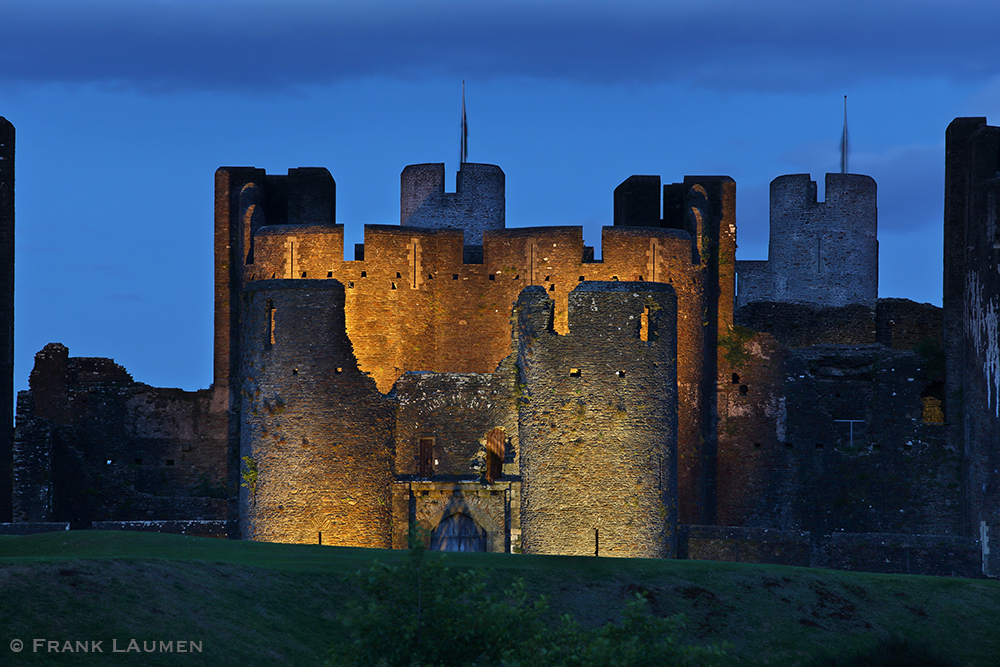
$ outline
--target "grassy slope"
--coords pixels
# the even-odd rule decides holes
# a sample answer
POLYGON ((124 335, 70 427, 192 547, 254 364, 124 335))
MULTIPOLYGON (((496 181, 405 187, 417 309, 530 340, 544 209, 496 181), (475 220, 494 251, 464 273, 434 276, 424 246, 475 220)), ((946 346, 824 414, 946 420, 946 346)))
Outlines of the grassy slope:
MULTIPOLYGON (((142 533, 74 531, 20 537, 0 536, 0 664, 261 665, 319 665, 336 631, 335 616, 352 591, 343 576, 369 565, 373 558, 405 558, 401 552, 239 542, 142 533), (110 654, 113 637, 124 647, 128 640, 202 640, 203 654, 110 654), (30 653, 32 639, 103 640, 104 655, 30 653), (8 644, 17 637, 28 646, 21 654, 12 654, 8 644)), ((819 655, 865 647, 889 633, 924 641, 970 665, 1000 665, 1000 582, 911 576, 875 575, 811 569, 687 561, 666 561, 467 554, 449 554, 451 568, 490 570, 499 587, 516 576, 526 580, 529 591, 550 596, 553 610, 572 613, 584 623, 602 623, 615 619, 625 601, 636 592, 646 592, 655 614, 686 614, 688 639, 699 643, 729 641, 740 663, 793 665, 819 655)))

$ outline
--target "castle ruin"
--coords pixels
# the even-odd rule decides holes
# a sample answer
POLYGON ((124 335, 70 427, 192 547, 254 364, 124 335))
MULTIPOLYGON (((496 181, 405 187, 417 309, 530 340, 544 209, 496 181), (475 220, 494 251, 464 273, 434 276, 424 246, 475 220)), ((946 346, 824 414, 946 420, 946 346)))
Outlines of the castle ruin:
POLYGON ((876 183, 866 175, 828 174, 825 203, 807 175, 780 176, 771 185, 771 239, 767 261, 736 261, 735 182, 724 176, 691 176, 663 186, 658 176, 631 176, 614 191, 614 223, 602 229, 602 258, 583 243, 581 227, 506 228, 503 172, 498 166, 463 163, 453 194, 444 191, 444 165, 411 165, 401 173, 400 225, 368 225, 352 259, 344 259, 344 227, 335 220, 336 184, 326 169, 300 168, 279 176, 252 168, 220 168, 216 174, 214 383, 200 392, 147 388, 109 360, 73 358, 57 343, 38 353, 29 391, 19 395, 11 527, 64 521, 76 528, 138 528, 299 543, 404 548, 410 524, 426 526, 431 548, 552 554, 698 558, 939 574, 997 574, 988 554, 989 530, 999 522, 993 431, 999 419, 975 406, 998 406, 992 311, 1000 286, 990 284, 998 133, 981 119, 957 119, 948 132, 945 309, 877 296, 876 183))

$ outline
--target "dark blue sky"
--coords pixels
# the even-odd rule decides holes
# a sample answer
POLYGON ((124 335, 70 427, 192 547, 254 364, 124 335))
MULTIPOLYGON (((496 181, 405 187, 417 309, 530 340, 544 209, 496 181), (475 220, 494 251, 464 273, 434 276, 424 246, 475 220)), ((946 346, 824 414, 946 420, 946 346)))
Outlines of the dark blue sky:
POLYGON ((838 170, 843 95, 850 95, 851 171, 870 174, 878 181, 881 260, 880 294, 940 303, 944 129, 955 116, 985 116, 1000 123, 1000 4, 982 2, 647 2, 444 2, 160 0, 5 0, 0 6, 0 112, 17 126, 17 253, 16 387, 25 389, 34 353, 49 341, 64 342, 75 356, 112 356, 143 383, 196 389, 211 383, 213 172, 220 165, 251 165, 282 173, 292 166, 326 166, 338 183, 338 221, 346 224, 350 243, 360 242, 363 223, 398 223, 399 173, 409 163, 445 162, 450 175, 457 169, 462 79, 467 82, 470 160, 499 164, 507 172, 507 226, 582 224, 588 244, 599 245, 599 226, 611 223, 612 189, 632 173, 660 174, 668 183, 689 174, 727 174, 737 179, 739 258, 766 258, 768 182, 780 174, 810 172, 822 187, 823 173, 838 170))

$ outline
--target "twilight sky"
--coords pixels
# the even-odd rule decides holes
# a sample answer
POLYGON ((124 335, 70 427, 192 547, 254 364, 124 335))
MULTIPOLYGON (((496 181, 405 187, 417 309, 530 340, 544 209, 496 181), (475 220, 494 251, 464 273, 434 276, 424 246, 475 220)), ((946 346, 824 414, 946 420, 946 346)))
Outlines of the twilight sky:
POLYGON ((258 166, 276 174, 298 166, 327 166, 337 182, 337 221, 346 225, 348 249, 361 240, 364 223, 398 223, 399 173, 407 163, 445 162, 451 190, 458 165, 461 82, 466 80, 470 161, 500 164, 507 176, 507 226, 583 225, 586 243, 600 247, 600 226, 611 224, 613 188, 631 174, 660 174, 669 183, 689 174, 727 174, 737 181, 739 259, 766 259, 768 183, 781 174, 810 172, 822 191, 823 173, 838 170, 843 95, 849 95, 851 172, 870 174, 879 184, 880 294, 941 304, 944 130, 956 116, 983 116, 1000 124, 1000 3, 845 0, 834 2, 703 0, 692 2, 617 0, 386 1, 368 0, 4 0, 0 5, 0 114, 16 125, 16 389, 25 389, 34 354, 48 342, 63 342, 74 356, 111 356, 142 383, 197 389, 211 384, 213 173, 218 166, 258 166))

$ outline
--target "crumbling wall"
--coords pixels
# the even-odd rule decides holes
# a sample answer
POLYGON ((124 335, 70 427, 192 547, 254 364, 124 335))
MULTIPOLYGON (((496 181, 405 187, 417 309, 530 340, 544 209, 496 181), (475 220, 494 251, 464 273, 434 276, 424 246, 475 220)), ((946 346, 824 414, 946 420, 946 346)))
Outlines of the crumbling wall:
POLYGON ((676 483, 677 399, 676 386, 676 296, 670 286, 652 283, 584 282, 570 294, 569 332, 562 336, 552 329, 553 304, 541 287, 526 288, 516 305, 518 363, 522 393, 519 423, 522 488, 521 505, 522 548, 526 553, 652 557, 673 557, 676 547, 677 488, 676 483))
MULTIPOLYGON (((947 377, 945 403, 950 443, 964 452, 967 463, 963 483, 963 500, 968 505, 963 530, 967 537, 996 535, 1000 520, 1000 412, 1000 345, 997 340, 1000 308, 1000 227, 997 223, 997 201, 1000 197, 1000 128, 988 126, 985 118, 956 118, 946 131, 944 312, 947 377)), ((984 571, 996 576, 1000 571, 996 555, 984 547, 984 571)))
POLYGON ((395 473, 400 477, 459 481, 485 479, 487 459, 487 434, 496 428, 503 431, 503 470, 505 474, 517 474, 517 409, 513 368, 495 375, 472 374, 407 373, 397 381, 393 393, 396 402, 395 457, 395 473), (421 438, 434 440, 430 475, 421 476, 419 460, 421 438))
POLYGON ((241 400, 241 468, 246 486, 241 489, 241 529, 244 539, 388 548, 392 545, 391 508, 393 406, 377 390, 373 381, 358 368, 344 325, 344 286, 335 280, 260 280, 249 283, 245 292, 241 400))
POLYGON ((170 520, 190 519, 225 520, 227 497, 236 490, 226 487, 226 414, 213 409, 211 390, 188 392, 177 389, 154 388, 133 381, 125 369, 108 359, 69 357, 67 347, 51 343, 39 352, 29 381, 30 391, 20 393, 18 404, 18 429, 14 457, 14 517, 16 521, 69 521, 76 527, 89 527, 91 521, 170 520))

